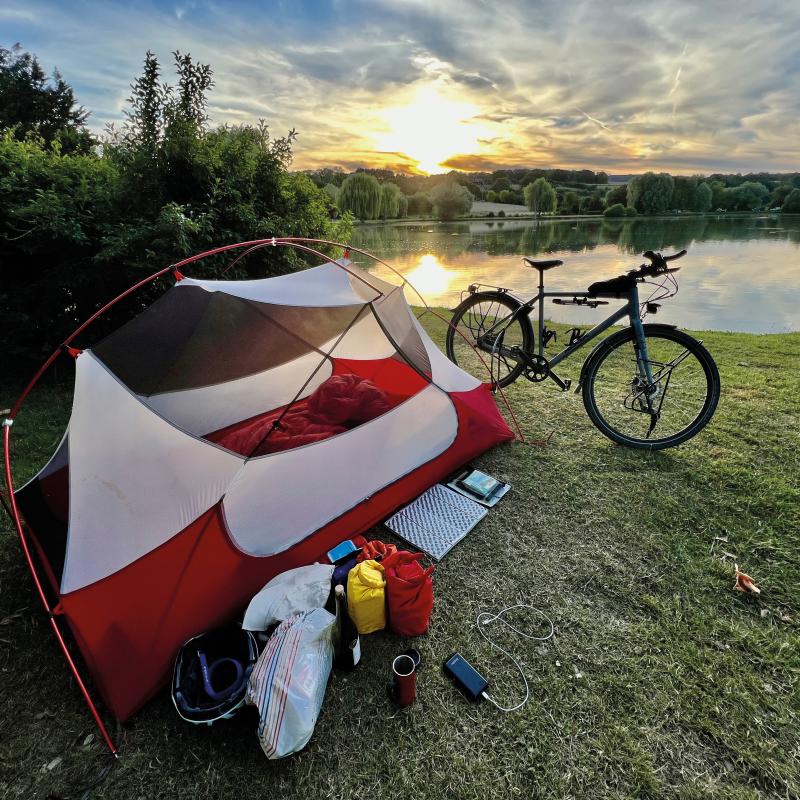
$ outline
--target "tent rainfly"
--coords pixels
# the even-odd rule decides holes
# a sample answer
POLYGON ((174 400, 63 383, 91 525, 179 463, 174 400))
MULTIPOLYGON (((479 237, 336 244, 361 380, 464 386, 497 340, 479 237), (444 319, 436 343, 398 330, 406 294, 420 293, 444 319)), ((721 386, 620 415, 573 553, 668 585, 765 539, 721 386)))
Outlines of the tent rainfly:
MULTIPOLYGON (((67 621, 96 686, 110 709, 120 721, 132 716, 167 679, 181 643, 233 617, 273 575, 315 560, 340 541, 364 531, 481 452, 513 436, 494 403, 488 386, 453 365, 433 343, 410 309, 402 289, 357 268, 347 258, 277 278, 238 281, 190 279, 176 270, 200 255, 153 275, 173 274, 177 280, 151 307, 88 350, 69 350, 75 358, 74 400, 67 430, 51 461, 30 481, 14 493, 8 456, 8 432, 24 395, 6 422, 6 475, 22 545, 55 630, 97 722, 103 726, 61 638, 57 618, 67 621), (381 390, 381 401, 366 420, 320 420, 308 409, 333 376, 342 376, 344 389, 366 379, 381 390)), ((231 247, 275 245, 308 247, 295 240, 270 240, 231 247)))

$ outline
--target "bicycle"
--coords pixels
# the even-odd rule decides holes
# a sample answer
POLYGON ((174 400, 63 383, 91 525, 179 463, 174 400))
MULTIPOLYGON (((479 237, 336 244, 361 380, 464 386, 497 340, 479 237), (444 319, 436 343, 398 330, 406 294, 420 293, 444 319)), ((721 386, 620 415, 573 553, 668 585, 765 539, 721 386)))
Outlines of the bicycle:
POLYGON ((628 315, 630 326, 615 332, 598 343, 583 362, 575 393, 581 392, 586 412, 596 427, 611 440, 630 447, 657 450, 675 446, 695 436, 712 418, 720 397, 720 380, 717 365, 702 343, 672 325, 642 322, 646 315, 658 313, 659 301, 675 295, 679 287, 673 274, 680 269, 667 264, 686 255, 686 249, 667 257, 649 250, 643 254, 650 262, 612 279, 593 283, 585 292, 545 292, 543 272, 562 265, 564 261, 523 258, 523 262, 539 272, 538 293, 525 302, 503 288, 473 283, 454 312, 446 337, 446 352, 451 361, 477 377, 485 376, 487 358, 493 386, 507 387, 521 376, 536 384, 549 378, 565 392, 571 388, 571 380, 561 380, 553 368, 628 315), (608 298, 625 299, 623 306, 588 331, 572 328, 567 346, 549 359, 545 354, 546 345, 557 339, 557 333, 547 328, 544 320, 544 298, 552 298, 554 304, 593 308, 610 304, 608 298), (639 302, 639 285, 645 283, 656 287, 645 301, 639 302), (534 333, 530 316, 538 302, 538 337, 534 333))

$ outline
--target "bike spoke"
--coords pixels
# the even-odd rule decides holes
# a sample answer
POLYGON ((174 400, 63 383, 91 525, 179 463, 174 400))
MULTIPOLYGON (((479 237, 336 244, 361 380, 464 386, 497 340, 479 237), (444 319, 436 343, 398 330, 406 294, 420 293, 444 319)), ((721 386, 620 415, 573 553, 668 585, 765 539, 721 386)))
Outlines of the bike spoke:
POLYGON ((456 331, 452 336, 451 345, 455 362, 463 369, 483 381, 490 381, 487 366, 491 373, 491 381, 505 381, 519 366, 509 353, 514 348, 522 348, 524 344, 522 326, 518 319, 514 318, 512 309, 495 298, 488 298, 484 300, 478 300, 471 306, 467 308, 456 322, 456 331), (497 344, 496 350, 491 346, 497 344))
POLYGON ((641 378, 632 341, 623 343, 608 355, 599 367, 594 382, 593 391, 596 408, 607 424, 626 437, 649 441, 661 440, 677 435, 691 425, 702 411, 708 392, 707 378, 702 365, 694 354, 682 345, 667 338, 647 337, 648 361, 653 379, 651 385, 641 378), (646 403, 650 396, 655 419, 646 403))

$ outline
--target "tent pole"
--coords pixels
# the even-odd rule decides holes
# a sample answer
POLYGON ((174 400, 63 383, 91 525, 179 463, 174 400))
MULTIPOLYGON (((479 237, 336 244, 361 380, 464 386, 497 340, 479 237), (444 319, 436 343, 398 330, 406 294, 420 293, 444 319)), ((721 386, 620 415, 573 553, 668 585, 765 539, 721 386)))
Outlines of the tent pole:
POLYGON ((32 575, 37 592, 50 622, 60 647, 93 717, 110 751, 114 757, 118 757, 118 749, 113 742, 105 726, 69 651, 46 596, 37 572, 24 531, 19 514, 14 493, 11 472, 9 444, 12 419, 8 418, 3 422, 4 456, 4 466, 6 483, 9 491, 9 502, 12 516, 28 567, 32 575))

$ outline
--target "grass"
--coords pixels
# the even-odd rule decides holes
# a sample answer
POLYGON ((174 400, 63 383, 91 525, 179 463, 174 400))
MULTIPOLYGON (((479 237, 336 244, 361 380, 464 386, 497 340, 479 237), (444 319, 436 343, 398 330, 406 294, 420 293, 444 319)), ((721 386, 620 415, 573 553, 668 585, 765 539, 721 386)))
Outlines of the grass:
MULTIPOLYGON (((368 797, 662 798, 732 800, 800 796, 800 560, 798 553, 800 522, 800 335, 701 334, 719 364, 724 387, 720 406, 710 426, 691 443, 670 451, 646 455, 612 445, 593 429, 577 396, 519 382, 508 392, 528 438, 555 433, 548 447, 509 444, 483 455, 478 466, 513 483, 513 492, 440 564, 435 575, 436 606, 430 633, 414 642, 424 657, 417 704, 402 712, 389 705, 384 690, 391 657, 410 643, 382 632, 365 638, 363 664, 352 676, 333 674, 315 734, 304 752, 279 762, 268 762, 259 751, 251 709, 208 730, 180 722, 163 691, 118 732, 123 755, 95 796, 107 798, 368 797), (504 715, 489 705, 470 706, 446 683, 437 667, 456 649, 489 676, 495 696, 507 705, 517 701, 523 689, 512 665, 489 649, 473 627, 477 612, 518 602, 532 603, 553 617, 557 635, 546 644, 497 637, 521 656, 532 685, 532 699, 522 711, 504 715), (732 591, 735 560, 764 590, 758 600, 732 591)), ((73 797, 108 761, 38 605, 15 538, 4 519, 0 550, 0 797, 73 797)), ((42 387, 14 426, 14 456, 18 481, 33 473, 57 444, 68 411, 69 393, 53 385, 42 387)), ((576 378, 578 362, 563 375, 576 378)), ((0 400, 9 406, 11 389, 0 400)))

